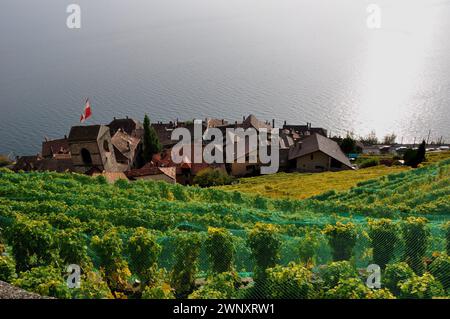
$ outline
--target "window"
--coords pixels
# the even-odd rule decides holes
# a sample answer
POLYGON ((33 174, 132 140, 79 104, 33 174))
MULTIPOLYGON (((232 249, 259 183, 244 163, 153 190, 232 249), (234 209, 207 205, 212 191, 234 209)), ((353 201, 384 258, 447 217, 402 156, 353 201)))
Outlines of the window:
POLYGON ((92 163, 92 158, 90 153, 87 149, 83 148, 82 150, 81 148, 81 154, 82 160, 85 165, 91 165, 92 163))
POLYGON ((103 147, 106 152, 109 152, 110 151, 109 144, 107 140, 106 139, 103 143, 103 147))

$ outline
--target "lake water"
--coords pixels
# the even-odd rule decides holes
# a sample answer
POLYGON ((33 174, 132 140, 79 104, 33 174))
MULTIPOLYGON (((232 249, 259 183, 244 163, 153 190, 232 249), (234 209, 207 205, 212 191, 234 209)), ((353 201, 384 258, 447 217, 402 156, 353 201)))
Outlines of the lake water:
POLYGON ((128 116, 142 119, 147 112, 154 121, 213 117, 237 120, 250 113, 267 120, 276 119, 278 124, 312 122, 313 126, 322 126, 339 135, 351 130, 360 136, 375 130, 380 137, 393 131, 406 142, 426 137, 431 128, 431 139, 450 140, 450 1, 438 0, 197 0, 0 0, 0 153, 32 154, 38 152, 44 136, 56 138, 68 133, 70 126, 78 124, 85 97, 90 97, 94 116, 87 123, 107 123, 114 117, 128 116), (66 8, 71 2, 81 5, 81 30, 71 30, 66 27, 66 8), (380 29, 369 29, 366 24, 368 3, 377 3, 382 10, 380 29))

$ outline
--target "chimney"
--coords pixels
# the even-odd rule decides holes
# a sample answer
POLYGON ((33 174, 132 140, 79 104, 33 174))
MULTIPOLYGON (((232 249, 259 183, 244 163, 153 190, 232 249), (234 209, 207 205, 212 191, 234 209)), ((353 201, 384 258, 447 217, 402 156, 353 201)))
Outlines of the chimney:
POLYGON ((64 135, 64 139, 67 139, 67 135, 64 135))
POLYGON ((284 121, 284 126, 288 125, 287 124, 287 121, 285 119, 284 121))
POLYGON ((245 121, 245 116, 243 116, 243 121, 245 121))
POLYGON ((224 124, 224 119, 222 119, 222 124, 224 124))
POLYGON ((128 116, 126 116, 126 119, 128 119, 128 116))
POLYGON ((272 128, 275 128, 275 119, 272 119, 272 128))
POLYGON ((116 117, 113 117, 114 120, 116 120, 116 117))

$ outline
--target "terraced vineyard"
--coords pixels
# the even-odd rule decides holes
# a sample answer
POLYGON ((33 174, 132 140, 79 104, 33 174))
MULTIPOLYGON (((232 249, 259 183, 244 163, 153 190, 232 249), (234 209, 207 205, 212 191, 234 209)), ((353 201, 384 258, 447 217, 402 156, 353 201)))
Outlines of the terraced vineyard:
MULTIPOLYGON (((267 197, 273 198, 304 199, 324 193, 332 190, 337 191, 346 191, 362 182, 378 178, 389 174, 393 174, 410 170, 406 167, 398 166, 389 167, 382 165, 354 171, 328 172, 319 174, 311 173, 279 173, 274 175, 245 178, 240 179, 238 184, 216 187, 219 189, 244 192, 251 195, 256 194, 267 197)), ((424 166, 431 165, 437 162, 450 158, 450 151, 438 152, 427 153, 427 161, 423 163, 424 166)), ((366 159, 371 158, 379 158, 375 156, 366 156, 366 159)))
POLYGON ((232 191, 238 191, 250 194, 258 194, 262 196, 273 198, 303 199, 318 195, 331 190, 340 191, 344 191, 356 186, 360 182, 361 182, 390 174, 409 170, 407 168, 399 166, 395 167, 378 166, 355 171, 326 172, 318 174, 316 173, 279 173, 272 175, 244 178, 240 179, 238 184, 218 187, 218 189, 232 191))
POLYGON ((361 213, 380 216, 391 216, 403 214, 443 215, 447 217, 450 213, 450 160, 448 159, 441 162, 418 169, 400 173, 387 175, 379 178, 358 183, 356 187, 344 192, 338 193, 334 191, 329 191, 310 200, 315 210, 324 211, 343 211, 355 213, 361 213))
POLYGON ((270 199, 260 196, 250 196, 235 192, 171 185, 161 182, 134 182, 119 181, 114 185, 108 185, 104 179, 72 174, 42 173, 14 173, 6 169, 0 169, 0 255, 0 279, 34 292, 61 298, 256 298, 261 297, 284 298, 421 298, 450 296, 450 273, 446 267, 449 263, 450 221, 450 159, 418 169, 405 171, 362 182, 345 192, 329 191, 306 200, 270 199), (396 282, 388 281, 381 291, 366 288, 363 269, 375 261, 380 264, 388 279, 391 273, 404 272, 406 280, 396 282), (79 264, 83 271, 81 288, 68 289, 64 276, 67 264, 79 264), (419 294, 415 288, 418 284, 425 287, 419 294), (132 284, 135 279, 141 280, 137 288, 132 284))

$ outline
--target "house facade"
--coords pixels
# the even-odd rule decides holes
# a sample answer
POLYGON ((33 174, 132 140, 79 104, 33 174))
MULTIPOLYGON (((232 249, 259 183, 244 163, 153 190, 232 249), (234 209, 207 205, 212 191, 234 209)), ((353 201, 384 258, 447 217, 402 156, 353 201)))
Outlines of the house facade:
POLYGON ((335 171, 353 169, 349 159, 347 157, 342 151, 336 142, 319 134, 313 134, 294 145, 289 152, 289 160, 293 162, 296 170, 303 172, 312 172, 335 171))
POLYGON ((71 157, 75 172, 81 173, 85 173, 91 169, 95 168, 101 171, 115 172, 124 171, 124 167, 123 167, 117 163, 112 142, 109 127, 102 125, 92 125, 90 126, 76 126, 72 127, 68 138, 68 142, 71 154, 71 157))

